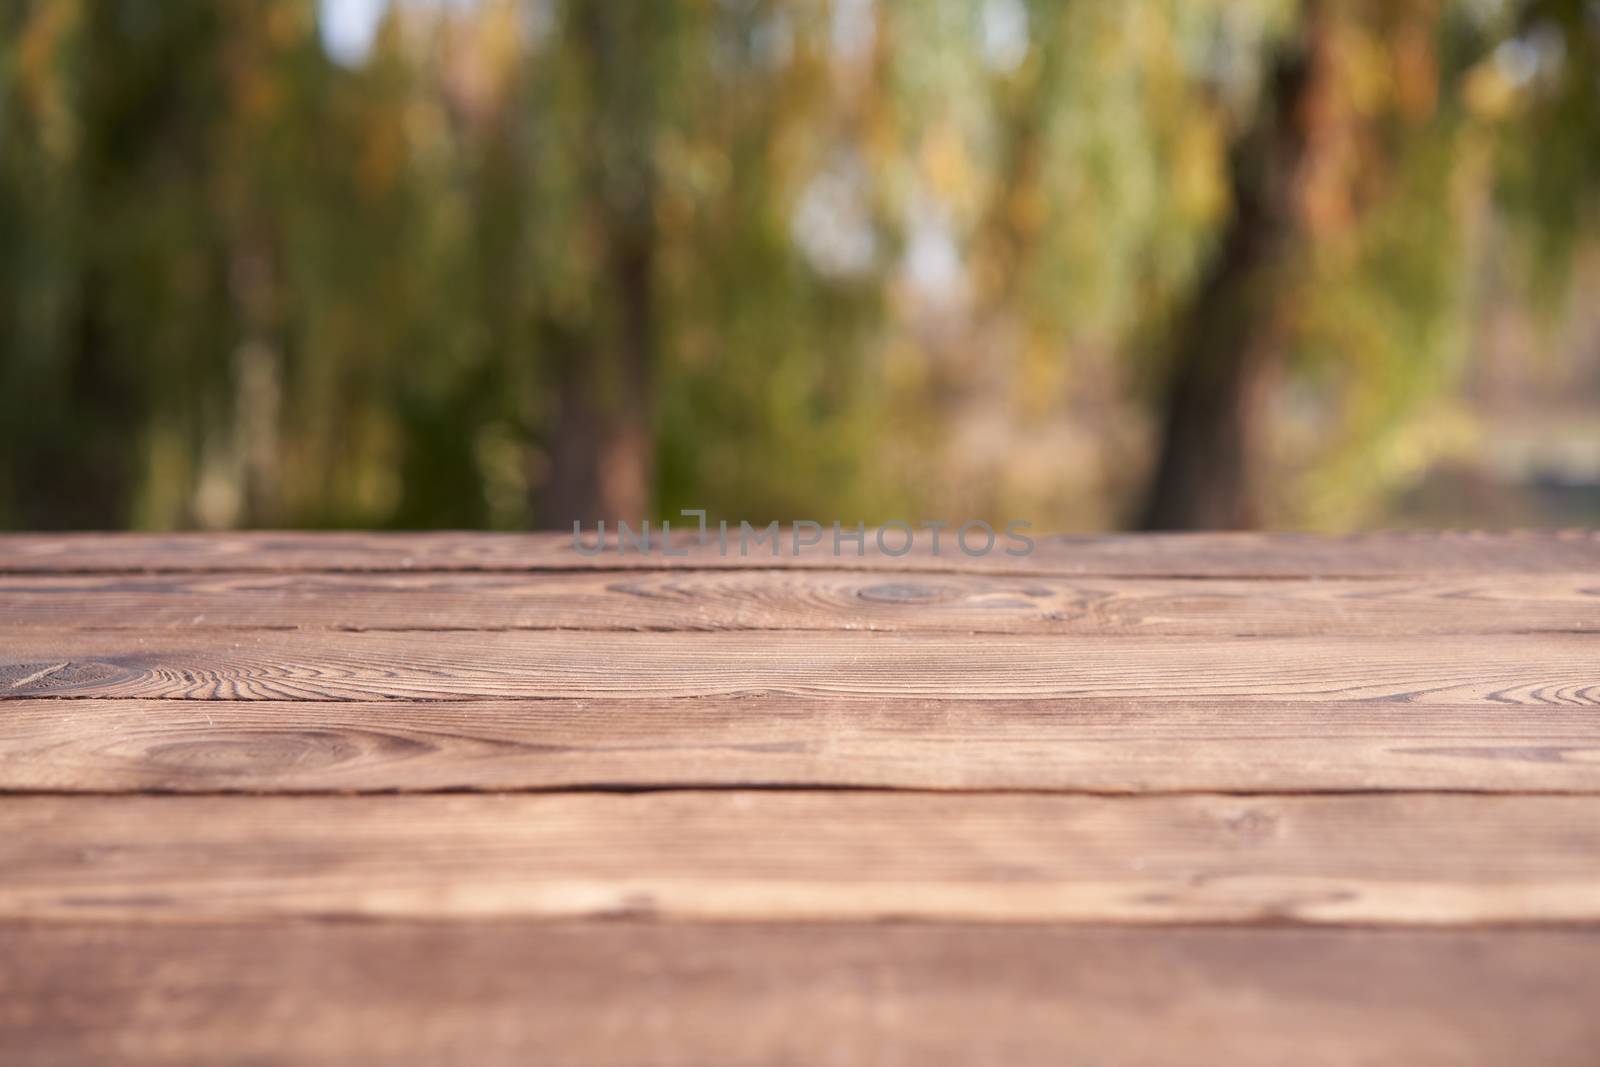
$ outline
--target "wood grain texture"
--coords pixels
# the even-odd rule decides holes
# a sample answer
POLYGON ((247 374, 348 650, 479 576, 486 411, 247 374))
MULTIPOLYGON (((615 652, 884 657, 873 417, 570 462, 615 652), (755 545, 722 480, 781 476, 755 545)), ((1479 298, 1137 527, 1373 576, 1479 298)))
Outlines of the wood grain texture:
POLYGON ((693 1067, 708 1064, 1055 1067, 1061 1064, 1348 1067, 1389 1063, 1415 1067, 1590 1066, 1600 1041, 1600 931, 1592 929, 1471 931, 852 925, 449 924, 282 922, 193 926, 0 924, 0 1043, 12 1067, 68 1067, 111 1062, 139 1067, 381 1063, 395 1067, 563 1065, 693 1067))
POLYGON ((1061 698, 1013 700, 835 700, 773 694, 743 698, 299 702, 23 699, 0 704, 0 791, 125 792, 319 792, 672 788, 752 786, 1074 791, 1121 793, 1188 791, 1312 792, 1349 790, 1600 793, 1600 713, 1583 706, 1444 705, 1389 702, 1156 701, 1061 698))
POLYGON ((685 558, 611 550, 591 558, 574 550, 570 533, 518 534, 302 532, 242 532, 222 534, 0 534, 0 573, 269 571, 648 570, 666 568, 806 567, 1037 574, 1166 577, 1401 577, 1503 573, 1600 573, 1600 530, 1492 533, 1391 532, 1334 537, 1302 534, 1228 533, 1035 537, 1036 549, 1026 557, 1005 556, 1002 544, 981 558, 964 555, 945 535, 939 556, 932 552, 931 533, 918 537, 911 552, 895 557, 879 551, 870 532, 863 555, 834 555, 831 528, 825 544, 776 557, 758 552, 740 558, 736 544, 725 557, 715 545, 682 544, 685 558))
POLYGON ((143 575, 0 575, 0 629, 49 627, 91 629, 606 630, 804 630, 1208 636, 1391 635, 1600 632, 1600 574, 1516 575, 1420 579, 1139 579, 752 569, 560 573, 211 573, 143 575))
POLYGON ((443 920, 618 917, 721 921, 886 919, 1154 923, 1193 922, 1423 924, 1600 922, 1600 797, 1405 795, 1314 797, 1098 797, 827 792, 684 792, 647 794, 312 797, 11 797, 0 803, 0 919, 190 921, 302 916, 410 917, 443 920))
POLYGON ((1503 535, 1043 537, 1034 556, 882 556, 578 555, 566 535, 330 534, 0 536, 0 984, 0 1061, 23 1064, 855 1063, 1591 1064, 1600 1037, 1600 532, 1503 535))
POLYGON ((1144 700, 1391 701, 1418 704, 1600 707, 1600 634, 1247 639, 849 633, 375 632, 133 632, 29 629, 8 636, 0 657, 0 700, 30 697, 299 700, 528 698, 621 699, 779 694, 840 699, 937 698, 968 700, 1073 697, 1144 700))

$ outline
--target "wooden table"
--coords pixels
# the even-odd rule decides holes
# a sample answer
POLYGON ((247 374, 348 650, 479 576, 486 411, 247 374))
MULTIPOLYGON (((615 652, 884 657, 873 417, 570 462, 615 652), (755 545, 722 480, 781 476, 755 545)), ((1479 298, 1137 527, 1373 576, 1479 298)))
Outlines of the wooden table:
POLYGON ((562 536, 286 534, 0 537, 0 1059, 7 1064, 1271 1064, 1600 1064, 1600 534, 1468 535, 1110 537, 1042 540, 1032 557, 862 556, 578 555, 562 536))

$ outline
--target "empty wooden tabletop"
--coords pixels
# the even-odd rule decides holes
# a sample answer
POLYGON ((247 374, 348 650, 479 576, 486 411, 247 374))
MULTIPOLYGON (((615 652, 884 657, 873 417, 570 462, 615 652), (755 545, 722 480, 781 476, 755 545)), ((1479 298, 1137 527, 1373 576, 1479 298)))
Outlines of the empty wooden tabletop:
POLYGON ((1525 533, 1041 538, 1031 556, 850 552, 577 552, 569 535, 392 534, 0 536, 0 1046, 5 1064, 539 1064, 1594 1063, 1600 1038, 1600 535, 1525 533))

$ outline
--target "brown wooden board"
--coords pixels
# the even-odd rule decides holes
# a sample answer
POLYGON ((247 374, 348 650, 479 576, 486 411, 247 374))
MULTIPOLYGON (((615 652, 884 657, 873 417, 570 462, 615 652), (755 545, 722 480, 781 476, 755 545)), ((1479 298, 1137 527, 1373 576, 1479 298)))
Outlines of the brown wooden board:
POLYGON ((293 1064, 499 1067, 879 1064, 895 1067, 1092 1064, 1257 1067, 1404 1064, 1408 1067, 1590 1067, 1600 1037, 1600 930, 1376 930, 832 924, 721 926, 614 923, 421 923, 387 921, 172 925, 0 924, 0 1046, 10 1067, 293 1064))
POLYGON ((813 630, 1167 636, 1383 636, 1600 631, 1600 573, 1408 579, 1178 579, 1025 577, 948 573, 749 569, 617 572, 209 573, 0 576, 0 631, 40 627, 93 629, 608 630, 813 630))
POLYGON ((1033 556, 881 553, 579 555, 567 535, 303 534, 0 536, 0 1063, 17 1064, 866 1063, 1592 1064, 1600 1037, 1600 533, 1201 535, 1040 538, 1033 556))
POLYGON ((571 533, 523 534, 275 532, 212 534, 0 534, 0 573, 100 573, 225 571, 556 570, 763 567, 857 568, 1035 574, 1167 577, 1294 577, 1474 575, 1490 571, 1509 573, 1591 573, 1600 571, 1600 530, 1493 533, 1392 532, 1335 537, 1299 534, 1236 533, 1048 536, 1036 533, 1033 553, 1010 557, 1002 540, 985 556, 969 556, 953 545, 948 530, 935 556, 930 531, 917 538, 904 556, 881 552, 871 531, 859 556, 849 543, 835 556, 831 523, 823 544, 793 552, 792 530, 775 557, 766 543, 741 556, 736 536, 725 555, 715 540, 702 546, 686 538, 674 543, 684 558, 614 549, 590 557, 575 551, 571 533))
POLYGON ((28 796, 0 801, 0 918, 176 922, 297 916, 473 919, 618 917, 718 921, 959 920, 1153 924, 1195 922, 1429 924, 1600 922, 1600 797, 1417 795, 1311 797, 1152 796, 1120 798, 1010 794, 701 791, 634 794, 250 797, 28 796))
POLYGON ((181 701, 142 699, 37 699, 0 702, 0 791, 205 792, 513 790, 760 786, 1108 792, 1414 790, 1600 793, 1600 713, 1590 706, 1249 700, 824 698, 765 694, 745 697, 459 701, 181 701))
POLYGON ((241 632, 26 630, 7 634, 0 660, 0 700, 33 697, 299 700, 530 698, 659 698, 779 694, 879 700, 886 698, 1031 699, 1071 697, 1167 701, 1187 699, 1386 702, 1600 707, 1600 635, 1572 634, 1394 637, 1218 638, 785 632, 643 633, 552 631, 452 632, 241 632))

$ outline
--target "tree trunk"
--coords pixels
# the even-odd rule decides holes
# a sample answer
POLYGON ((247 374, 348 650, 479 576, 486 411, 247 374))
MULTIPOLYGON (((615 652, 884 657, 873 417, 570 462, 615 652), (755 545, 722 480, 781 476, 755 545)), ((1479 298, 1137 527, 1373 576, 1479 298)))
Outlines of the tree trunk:
POLYGON ((585 151, 590 211, 604 244, 593 314, 580 330, 556 328, 560 408, 550 446, 550 468, 536 509, 541 524, 558 529, 605 519, 637 522, 650 516, 654 475, 651 385, 656 329, 654 273, 656 248, 654 140, 662 34, 655 5, 579 3, 572 8, 575 42, 584 61, 593 116, 585 151))
POLYGON ((1302 257, 1316 231, 1343 223, 1348 215, 1348 127, 1338 93, 1335 31, 1323 2, 1306 0, 1298 35, 1285 44, 1254 125, 1233 151, 1233 214, 1220 248, 1179 328, 1157 462, 1139 525, 1147 529, 1251 528, 1262 522, 1258 472, 1267 395, 1303 290, 1302 257))
POLYGON ((600 520, 637 522, 649 516, 653 476, 650 401, 653 316, 653 239, 647 238, 614 245, 607 275, 620 320, 612 338, 566 339, 559 357, 564 369, 558 392, 560 409, 551 447, 551 463, 539 510, 540 522, 554 529, 569 529, 575 520, 590 525, 600 520))

